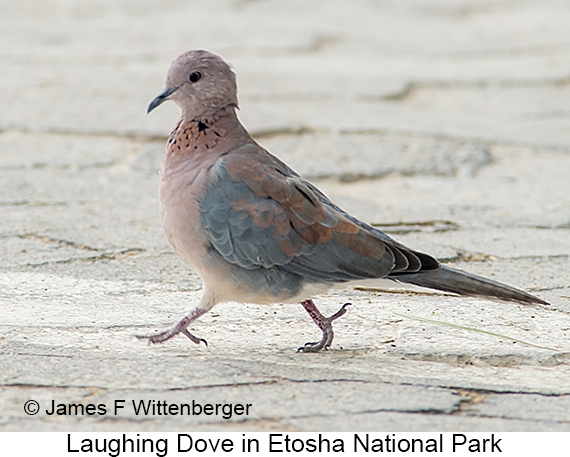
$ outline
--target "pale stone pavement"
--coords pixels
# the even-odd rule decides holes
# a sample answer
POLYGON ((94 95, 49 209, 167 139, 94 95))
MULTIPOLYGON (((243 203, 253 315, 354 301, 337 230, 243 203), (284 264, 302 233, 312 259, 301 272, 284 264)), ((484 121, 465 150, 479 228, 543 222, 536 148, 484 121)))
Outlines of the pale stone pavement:
POLYGON ((0 245, 0 429, 13 431, 86 430, 131 431, 182 430, 415 431, 570 431, 570 3, 563 1, 449 0, 353 2, 254 1, 26 0, 5 0, 0 8, 0 245), (169 326, 187 312, 199 296, 200 281, 172 254, 160 227, 157 206, 157 171, 166 138, 179 113, 172 103, 146 116, 146 106, 162 89, 168 63, 184 50, 205 47, 230 61, 238 75, 241 119, 259 142, 321 188, 341 206, 417 250, 423 250, 457 266, 529 290, 552 303, 551 307, 528 307, 434 293, 341 289, 316 299, 325 315, 352 301, 348 314, 335 323, 336 337, 331 352, 296 354, 297 347, 320 336, 301 306, 220 304, 191 328, 210 343, 207 349, 179 336, 163 345, 148 346, 133 336, 169 326), (137 416, 129 407, 114 417, 110 406, 117 400, 253 404, 248 416, 137 416), (52 403, 107 404, 107 415, 59 416, 45 413, 52 403), (25 415, 24 402, 33 399, 41 405, 39 415, 25 415))

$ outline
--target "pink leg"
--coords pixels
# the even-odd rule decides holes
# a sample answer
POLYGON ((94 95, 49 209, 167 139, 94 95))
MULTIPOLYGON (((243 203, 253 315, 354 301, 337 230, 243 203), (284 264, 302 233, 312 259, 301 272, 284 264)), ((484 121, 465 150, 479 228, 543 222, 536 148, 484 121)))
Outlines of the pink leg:
POLYGON ((151 335, 137 335, 136 337, 140 339, 147 339, 151 343, 160 343, 165 342, 179 333, 183 334, 196 344, 200 344, 202 341, 207 347, 207 343, 205 339, 195 337, 187 330, 187 326, 206 312, 201 308, 197 307, 189 314, 182 319, 174 326, 164 331, 151 335))
POLYGON ((334 336, 332 325, 332 322, 346 313, 346 307, 352 304, 350 303, 345 303, 341 308, 341 309, 331 316, 327 318, 321 314, 312 300, 305 300, 301 304, 309 314, 313 320, 323 332, 322 340, 318 342, 307 342, 304 346, 299 348, 297 352, 318 352, 324 348, 326 350, 331 346, 334 336))

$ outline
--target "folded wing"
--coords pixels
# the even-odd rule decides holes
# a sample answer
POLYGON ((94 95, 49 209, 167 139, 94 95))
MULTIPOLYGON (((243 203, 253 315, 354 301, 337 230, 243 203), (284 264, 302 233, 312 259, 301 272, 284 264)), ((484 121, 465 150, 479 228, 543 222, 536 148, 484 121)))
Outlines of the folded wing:
POLYGON ((200 203, 203 222, 210 235, 213 248, 228 262, 249 270, 278 267, 303 276, 309 282, 322 282, 329 283, 382 277, 402 273, 415 273, 423 269, 438 268, 439 264, 432 257, 409 250, 381 232, 346 214, 318 190, 299 176, 276 158, 254 144, 250 144, 222 157, 211 171, 216 175, 200 203))

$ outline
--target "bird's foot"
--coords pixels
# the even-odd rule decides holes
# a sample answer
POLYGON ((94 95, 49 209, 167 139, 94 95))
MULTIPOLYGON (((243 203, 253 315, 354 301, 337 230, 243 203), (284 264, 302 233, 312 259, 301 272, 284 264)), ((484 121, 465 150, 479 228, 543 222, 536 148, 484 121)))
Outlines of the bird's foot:
POLYGON ((181 333, 188 337, 190 340, 196 344, 204 343, 206 346, 208 345, 206 340, 202 338, 199 338, 193 335, 185 328, 177 328, 177 325, 172 327, 161 332, 149 335, 134 335, 139 339, 145 339, 149 341, 149 343, 160 343, 164 342, 181 333))
POLYGON ((193 343, 198 344, 203 343, 207 346, 208 345, 206 340, 195 336, 190 333, 186 327, 200 316, 206 312, 200 308, 195 308, 189 315, 185 317, 172 327, 161 332, 150 335, 134 335, 139 339, 145 339, 154 344, 157 343, 162 343, 172 338, 178 334, 181 333, 190 339, 193 343))
POLYGON ((321 340, 317 342, 307 342, 303 347, 298 348, 297 352, 302 352, 306 353, 311 352, 318 352, 323 349, 327 351, 330 347, 334 338, 334 334, 332 326, 332 322, 345 314, 347 305, 348 307, 352 303, 346 303, 333 315, 327 318, 323 316, 314 304, 312 300, 308 300, 301 303, 315 322, 323 332, 323 335, 321 340))

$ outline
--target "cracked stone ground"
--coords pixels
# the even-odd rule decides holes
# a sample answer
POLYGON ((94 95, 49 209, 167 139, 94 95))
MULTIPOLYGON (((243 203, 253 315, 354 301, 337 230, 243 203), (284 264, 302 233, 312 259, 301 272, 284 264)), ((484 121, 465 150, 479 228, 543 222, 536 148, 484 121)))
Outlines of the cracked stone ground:
POLYGON ((118 1, 31 1, 24 4, 9 0, 0 13, 0 98, 7 109, 0 111, 0 251, 0 430, 183 430, 424 431, 435 430, 570 431, 570 139, 568 102, 570 94, 570 6, 556 1, 495 2, 440 0, 372 3, 356 0, 347 12, 345 2, 249 1, 217 1, 216 17, 206 3, 118 1), (238 75, 242 120, 259 142, 325 191, 339 205, 411 247, 428 252, 457 267, 521 287, 551 302, 547 308, 460 298, 436 292, 395 288, 338 289, 316 299, 324 314, 334 313, 342 302, 353 302, 346 316, 336 322, 333 350, 317 354, 296 354, 297 347, 317 337, 318 331, 300 306, 220 304, 191 328, 210 343, 207 348, 178 337, 161 346, 146 346, 133 336, 172 325, 199 299, 200 281, 172 254, 159 225, 157 206, 157 173, 165 140, 178 115, 172 104, 146 117, 145 106, 161 89, 168 63, 183 50, 204 47, 231 60, 238 75), (112 404, 115 399, 164 400, 170 403, 253 403, 251 414, 226 420, 213 416, 139 416, 128 410, 121 416, 54 417, 44 413, 51 403, 112 404), (33 398, 43 407, 37 416, 26 416, 22 405, 33 398))

